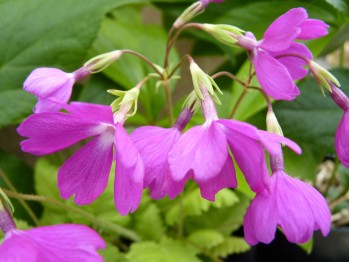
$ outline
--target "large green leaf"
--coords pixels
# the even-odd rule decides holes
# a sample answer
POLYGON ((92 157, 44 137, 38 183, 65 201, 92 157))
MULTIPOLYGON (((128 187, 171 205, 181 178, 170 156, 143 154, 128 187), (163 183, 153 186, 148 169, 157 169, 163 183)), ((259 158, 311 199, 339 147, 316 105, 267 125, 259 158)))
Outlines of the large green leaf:
POLYGON ((78 0, 74 1, 66 0, 57 1, 53 0, 13 0, 9 1, 0 0, 0 29, 1 33, 0 44, 1 48, 0 55, 0 126, 18 122, 22 117, 30 113, 35 103, 35 99, 20 91, 23 82, 29 73, 35 68, 44 66, 49 67, 57 67, 67 71, 75 70, 82 65, 89 49, 98 32, 102 20, 106 12, 113 8, 128 4, 146 2, 146 0, 94 0, 90 1, 78 0))

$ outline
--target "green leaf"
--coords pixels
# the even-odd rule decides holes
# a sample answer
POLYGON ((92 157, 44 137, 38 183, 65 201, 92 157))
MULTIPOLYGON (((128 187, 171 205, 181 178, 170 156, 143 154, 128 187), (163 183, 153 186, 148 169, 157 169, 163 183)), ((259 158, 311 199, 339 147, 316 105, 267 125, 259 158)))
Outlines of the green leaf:
POLYGON ((160 240, 160 239, 163 235, 165 231, 165 230, 158 206, 153 203, 148 203, 146 209, 145 209, 140 212, 136 211, 134 215, 136 223, 135 228, 136 232, 144 239, 151 240, 160 240))
POLYGON ((125 262, 126 260, 125 255, 119 251, 119 249, 113 245, 107 242, 106 245, 106 249, 102 250, 99 250, 99 253, 103 256, 104 260, 104 262, 117 262, 115 261, 121 262, 125 262))
POLYGON ((32 95, 21 90, 7 90, 9 91, 0 92, 0 127, 6 126, 10 124, 16 124, 23 120, 32 110, 35 104, 36 100, 35 96, 32 95))
POLYGON ((183 201, 182 206, 178 203, 169 210, 166 215, 166 223, 169 225, 173 225, 177 222, 180 215, 185 216, 197 216, 208 210, 212 206, 219 207, 217 208, 231 206, 238 202, 238 199, 234 192, 228 189, 224 189, 219 192, 216 196, 216 200, 213 202, 203 199, 200 195, 200 189, 196 189, 183 196, 181 196, 183 201))
POLYGON ((53 0, 14 0, 10 1, 0 0, 0 15, 1 19, 0 26, 1 35, 0 42, 1 49, 0 58, 0 126, 16 123, 31 112, 36 98, 20 90, 25 79, 31 71, 38 67, 57 67, 67 71, 74 71, 82 65, 89 49, 98 32, 102 20, 106 12, 113 8, 132 3, 146 2, 146 0, 96 0, 92 1, 78 0, 74 1, 66 0, 57 1, 53 0))
POLYGON ((211 251, 214 255, 222 257, 225 257, 231 254, 235 254, 242 253, 247 251, 251 248, 250 247, 243 238, 239 237, 227 237, 222 243, 217 246, 214 247, 211 251))
POLYGON ((203 248, 212 248, 222 243, 225 239, 223 235, 219 232, 215 230, 209 229, 201 229, 193 232, 189 235, 187 239, 190 241, 203 248))
POLYGON ((163 239, 160 243, 152 242, 144 241, 146 242, 135 243, 131 245, 130 251, 126 256, 129 262, 143 262, 147 261, 158 262, 169 262, 167 261, 176 262, 200 262, 196 255, 198 251, 193 247, 183 241, 170 239, 163 239))
POLYGON ((207 212, 204 212, 200 215, 194 216, 190 216, 186 217, 184 226, 186 232, 193 232, 197 230, 206 229, 218 230, 220 232, 225 235, 229 235, 235 230, 239 228, 243 223, 243 219, 249 204, 251 200, 244 194, 239 192, 235 192, 235 194, 239 200, 232 205, 228 206, 223 206, 219 208, 214 207, 210 208, 207 212))

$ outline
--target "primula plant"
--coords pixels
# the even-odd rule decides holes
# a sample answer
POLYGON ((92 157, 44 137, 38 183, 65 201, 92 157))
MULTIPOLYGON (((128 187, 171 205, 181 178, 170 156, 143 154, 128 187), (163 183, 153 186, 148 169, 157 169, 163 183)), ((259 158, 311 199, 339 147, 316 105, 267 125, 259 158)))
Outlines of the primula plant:
MULTIPOLYGON (((331 156, 335 164, 334 174, 349 167, 349 100, 346 94, 347 74, 346 69, 330 70, 315 57, 345 46, 340 36, 348 18, 343 2, 320 1, 316 3, 286 1, 282 3, 251 1, 245 2, 226 0, 172 1, 148 1, 51 1, 35 0, 32 4, 16 0, 0 2, 0 14, 17 10, 10 26, 4 22, 5 36, 2 40, 6 52, 0 55, 0 83, 10 90, 1 93, 1 126, 17 124, 16 131, 21 137, 22 158, 33 167, 34 180, 30 180, 31 168, 16 156, 0 152, 0 226, 4 234, 0 249, 0 261, 175 261, 224 261, 229 255, 246 252, 259 243, 270 244, 280 230, 290 242, 311 252, 313 233, 318 230, 325 238, 331 231, 334 206, 309 182, 316 179, 317 168, 326 156, 331 156), (42 20, 31 27, 28 39, 15 30, 37 16, 42 20), (149 18, 163 14, 164 23, 148 24, 142 22, 141 17, 149 18), (203 54, 217 56, 210 63, 210 69, 201 63, 203 54), (23 90, 10 89, 23 81, 23 90), (193 47, 189 53, 183 42, 193 47), (26 186, 18 184, 24 178, 26 186), (144 9, 152 15, 143 14, 144 9)), ((340 204, 348 197, 348 187, 334 201, 340 204)))

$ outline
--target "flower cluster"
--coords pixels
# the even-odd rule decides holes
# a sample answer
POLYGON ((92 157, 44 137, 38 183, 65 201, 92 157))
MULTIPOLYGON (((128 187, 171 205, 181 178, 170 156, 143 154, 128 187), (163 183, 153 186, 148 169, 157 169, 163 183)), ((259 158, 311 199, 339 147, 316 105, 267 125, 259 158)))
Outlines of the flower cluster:
MULTIPOLYGON (((301 244, 309 240, 314 230, 320 230, 324 236, 330 231, 331 216, 325 200, 312 186, 285 174, 281 144, 285 145, 300 155, 301 150, 297 144, 282 135, 281 129, 273 112, 269 97, 278 100, 293 100, 301 93, 293 81, 306 77, 308 70, 303 66, 310 66, 313 56, 305 45, 295 41, 314 39, 326 35, 328 26, 322 21, 309 18, 304 8, 294 8, 275 20, 266 31, 262 40, 257 41, 252 33, 230 26, 223 25, 215 26, 206 24, 198 26, 226 44, 236 45, 245 49, 254 68, 256 77, 261 86, 260 92, 265 96, 269 108, 268 112, 267 131, 261 130, 250 124, 231 119, 219 119, 215 104, 220 102, 217 95, 220 91, 213 78, 204 73, 194 61, 189 57, 194 89, 174 125, 167 128, 152 126, 137 127, 129 136, 123 124, 137 109, 139 90, 148 78, 129 91, 109 91, 120 96, 111 106, 91 104, 82 102, 69 102, 74 82, 103 69, 121 56, 122 51, 117 51, 98 56, 73 73, 68 73, 52 68, 42 68, 34 70, 24 83, 24 89, 39 98, 33 114, 23 121, 18 129, 18 133, 27 139, 21 142, 21 150, 40 156, 57 152, 82 141, 89 140, 61 166, 58 172, 58 187, 62 198, 67 199, 74 195, 74 202, 79 205, 91 204, 106 188, 112 164, 115 160, 114 197, 115 207, 122 216, 135 211, 140 203, 143 189, 149 189, 151 197, 157 200, 167 196, 173 199, 183 191, 187 181, 192 179, 198 184, 202 198, 215 202, 215 195, 224 188, 237 188, 237 182, 234 162, 239 167, 251 189, 256 195, 247 211, 244 221, 245 237, 248 243, 253 245, 259 242, 269 243, 273 240, 277 226, 281 228, 289 241, 301 244), (184 131, 190 120, 200 106, 203 112, 204 123, 184 131), (269 175, 265 150, 270 158, 272 176, 269 175)), ((45 259, 57 248, 66 249, 70 246, 82 252, 90 252, 88 247, 82 250, 72 242, 75 236, 86 234, 86 246, 103 247, 96 236, 81 226, 52 226, 50 235, 46 235, 47 228, 39 228, 27 231, 11 230, 1 248, 0 257, 7 255, 17 243, 26 243, 31 239, 37 239, 27 246, 28 251, 45 259), (55 238, 59 239, 36 254, 39 244, 55 238), (62 236, 67 233, 72 241, 62 236), (58 241, 65 238, 65 243, 58 241)), ((331 87, 330 92, 332 98, 344 112, 335 140, 336 151, 342 163, 348 167, 348 125, 348 99, 330 78, 325 77, 331 87)), ((174 30, 182 26, 199 13, 211 2, 223 2, 200 0, 188 8, 173 25, 174 30)), ((163 70, 158 71, 160 80, 168 81, 163 70)), ((71 259, 59 258, 63 261, 73 261, 74 251, 71 259)))

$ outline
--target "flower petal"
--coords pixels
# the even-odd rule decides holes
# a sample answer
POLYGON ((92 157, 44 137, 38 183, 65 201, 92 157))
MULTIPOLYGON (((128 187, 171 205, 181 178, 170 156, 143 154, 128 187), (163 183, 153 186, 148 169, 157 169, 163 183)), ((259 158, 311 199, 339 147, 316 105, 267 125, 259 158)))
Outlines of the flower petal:
POLYGON ((114 199, 117 210, 124 216, 135 211, 139 205, 142 196, 144 172, 144 166, 139 152, 123 127, 118 123, 116 126, 115 142, 116 148, 116 172, 114 186, 114 199))
POLYGON ((52 153, 60 150, 88 137, 100 134, 110 127, 97 123, 88 119, 83 119, 74 115, 58 112, 53 113, 46 113, 34 114, 25 119, 18 128, 17 132, 22 136, 29 138, 21 143, 21 147, 24 152, 29 152, 36 155, 43 155, 52 153))
POLYGON ((306 20, 308 16, 306 10, 303 8, 295 8, 290 10, 276 19, 268 28, 265 32, 262 42, 259 47, 269 51, 281 51, 288 48, 296 38, 297 38, 301 31, 299 25, 306 20))
POLYGON ((181 134, 179 130, 174 128, 163 128, 152 126, 148 126, 135 129, 130 136, 130 137, 139 151, 144 163, 145 169, 144 186, 147 187, 156 179, 161 179, 167 171, 169 169, 167 161, 167 157, 169 152, 175 143, 179 138, 181 134))
POLYGON ((299 26, 301 30, 300 34, 298 35, 297 39, 304 40, 308 40, 322 37, 328 34, 328 32, 327 28, 329 27, 327 24, 320 20, 314 19, 308 19, 299 25, 299 26))
POLYGON ((256 73, 257 78, 261 86, 265 92, 275 100, 293 100, 299 94, 299 90, 298 90, 293 82, 292 78, 288 71, 286 67, 276 59, 272 57, 267 53, 262 51, 258 51, 256 56, 253 61, 256 73))
POLYGON ((170 166, 170 170, 174 180, 179 181, 183 180, 189 171, 193 169, 193 174, 196 181, 206 181, 216 176, 222 169, 226 161, 228 153, 226 137, 221 127, 215 122, 207 122, 202 126, 197 126, 190 129, 182 135, 178 141, 170 151, 168 161, 170 166))
POLYGON ((74 81, 75 83, 74 75, 55 68, 38 68, 33 71, 24 82, 24 90, 28 92, 33 94, 38 97, 39 101, 35 108, 35 112, 39 113, 47 111, 57 111, 61 108, 59 104, 56 104, 46 98, 53 98, 63 103, 67 103, 70 98, 74 81))
POLYGON ((223 124, 226 128, 226 135, 228 143, 233 155, 235 160, 240 168, 248 183, 251 188, 254 192, 259 192, 263 190, 269 178, 265 160, 265 154, 262 145, 259 141, 255 141, 260 138, 256 133, 258 130, 254 127, 248 124, 237 121, 229 120, 219 120, 219 123, 223 124), (240 130, 238 133, 236 129, 240 130))
POLYGON ((349 168, 349 112, 350 111, 346 110, 340 122, 336 132, 335 139, 335 146, 336 152, 341 163, 348 168, 349 168))
POLYGON ((285 55, 289 54, 292 55, 299 55, 311 60, 313 59, 313 56, 309 49, 304 45, 300 43, 293 43, 289 48, 281 52, 275 52, 271 54, 271 55, 277 59, 278 59, 279 62, 285 66, 291 76, 293 80, 298 80, 303 78, 307 75, 308 71, 308 70, 303 67, 307 65, 305 60, 299 58, 294 56, 288 56, 284 57, 276 58, 281 55, 285 55))
MULTIPOLYGON (((277 209, 273 208, 274 204, 273 196, 269 194, 267 189, 256 195, 247 210, 244 220, 244 237, 247 242, 251 245, 255 245, 259 242, 263 243, 268 244, 274 239, 277 225, 277 209)), ((275 184, 270 184, 272 190, 276 189, 275 188, 275 184)))
POLYGON ((64 108, 71 113, 84 119, 88 119, 91 121, 101 122, 105 123, 114 124, 113 116, 112 107, 110 106, 95 104, 80 102, 73 102, 71 103, 64 108))
POLYGON ((58 186, 62 198, 67 199, 75 194, 74 202, 79 205, 89 204, 95 200, 104 190, 106 188, 113 158, 113 144, 114 136, 113 132, 106 132, 95 138, 89 142, 78 151, 62 165, 58 172, 58 186))
POLYGON ((175 198, 178 194, 182 192, 185 184, 186 180, 177 182, 172 179, 169 168, 169 165, 167 161, 168 153, 179 138, 182 132, 175 128, 163 128, 151 126, 136 128, 130 136, 139 151, 144 163, 145 168, 144 187, 149 187, 150 191, 150 196, 154 199, 160 199, 167 195, 171 198, 175 198))
POLYGON ((232 160, 230 155, 228 155, 226 162, 222 169, 218 175, 208 180, 203 182, 201 181, 196 181, 200 187, 201 195, 204 198, 211 201, 215 201, 215 196, 221 189, 226 188, 236 188, 237 186, 237 181, 235 171, 232 160))
POLYGON ((32 261, 38 261, 38 257, 39 257, 38 251, 34 245, 34 243, 32 243, 26 239, 16 234, 11 233, 11 236, 6 238, 1 244, 0 247, 0 261, 14 262, 21 261, 28 261, 29 257, 32 261))

